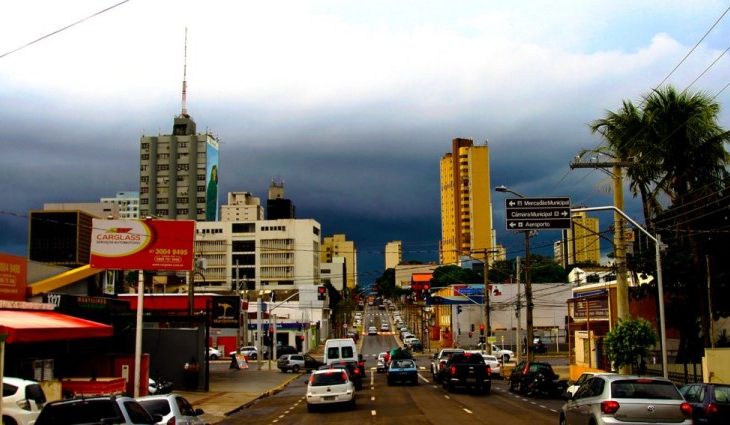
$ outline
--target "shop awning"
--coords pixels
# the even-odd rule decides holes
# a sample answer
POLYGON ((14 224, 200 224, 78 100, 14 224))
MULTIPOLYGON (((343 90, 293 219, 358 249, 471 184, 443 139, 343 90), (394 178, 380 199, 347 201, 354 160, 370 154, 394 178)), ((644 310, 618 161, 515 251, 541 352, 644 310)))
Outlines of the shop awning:
POLYGON ((0 334, 4 333, 8 335, 5 343, 27 343, 47 341, 105 337, 113 336, 112 326, 50 311, 6 310, 0 310, 0 334))

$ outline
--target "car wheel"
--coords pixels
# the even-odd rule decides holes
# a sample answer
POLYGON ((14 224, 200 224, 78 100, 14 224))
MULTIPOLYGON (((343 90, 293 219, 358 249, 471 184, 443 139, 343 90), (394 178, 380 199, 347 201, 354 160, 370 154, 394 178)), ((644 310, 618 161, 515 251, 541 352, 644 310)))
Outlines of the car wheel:
POLYGON ((387 382, 388 386, 392 386, 393 385, 393 381, 391 379, 387 379, 387 382))
POLYGON ((350 409, 354 410, 356 407, 356 398, 353 396, 352 400, 349 403, 349 405, 350 409))
POLYGON ((249 359, 256 360, 257 360, 257 355, 256 353, 252 353, 249 357, 251 358, 249 359))
POLYGON ((417 377, 413 379, 412 384, 413 386, 414 384, 414 386, 419 384, 418 378, 417 377))
POLYGON ((210 356, 210 360, 217 360, 218 358, 218 356, 214 354, 210 356))
POLYGON ((561 412, 559 423, 561 425, 567 425, 567 421, 564 415, 561 412))
POLYGON ((298 373, 299 371, 299 367, 298 365, 294 365, 292 368, 292 372, 294 373, 298 373))

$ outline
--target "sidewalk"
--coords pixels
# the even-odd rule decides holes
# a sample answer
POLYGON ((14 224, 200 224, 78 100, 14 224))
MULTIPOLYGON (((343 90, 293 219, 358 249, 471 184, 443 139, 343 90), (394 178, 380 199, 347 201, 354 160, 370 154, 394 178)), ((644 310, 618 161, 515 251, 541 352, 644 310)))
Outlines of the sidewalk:
POLYGON ((269 370, 267 361, 263 361, 260 371, 256 362, 249 363, 249 369, 229 369, 230 361, 220 361, 210 362, 209 392, 173 391, 187 399, 194 407, 203 409, 204 413, 200 418, 207 423, 212 424, 220 422, 230 414, 247 406, 259 399, 274 394, 282 389, 292 381, 298 378, 301 374, 283 373, 277 369, 274 360, 271 371, 269 370))

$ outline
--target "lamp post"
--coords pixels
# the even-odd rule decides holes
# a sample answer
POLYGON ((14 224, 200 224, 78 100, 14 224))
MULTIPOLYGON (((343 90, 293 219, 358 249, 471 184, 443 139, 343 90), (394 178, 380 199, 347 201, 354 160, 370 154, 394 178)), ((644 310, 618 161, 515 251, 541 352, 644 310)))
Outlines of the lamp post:
MULTIPOLYGON (((529 239, 531 235, 531 231, 524 231, 525 251, 524 271, 525 277, 524 281, 525 287, 526 311, 526 321, 527 345, 525 348, 528 361, 534 360, 534 353, 531 346, 534 337, 533 322, 533 310, 532 293, 529 258, 530 248, 529 239)), ((510 193, 522 198, 526 198, 526 196, 512 190, 503 185, 502 185, 495 188, 496 191, 502 193, 510 193)))

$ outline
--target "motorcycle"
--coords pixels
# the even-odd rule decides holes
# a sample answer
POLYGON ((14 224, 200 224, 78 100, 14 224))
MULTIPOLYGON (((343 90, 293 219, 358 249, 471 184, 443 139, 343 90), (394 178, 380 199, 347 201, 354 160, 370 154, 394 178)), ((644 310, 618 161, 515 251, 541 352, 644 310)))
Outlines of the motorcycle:
POLYGON ((537 373, 534 378, 527 386, 526 395, 530 396, 559 397, 567 390, 568 384, 567 380, 553 379, 548 379, 543 373, 537 373))

